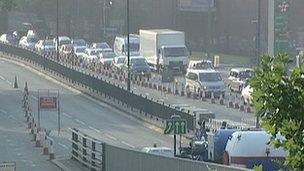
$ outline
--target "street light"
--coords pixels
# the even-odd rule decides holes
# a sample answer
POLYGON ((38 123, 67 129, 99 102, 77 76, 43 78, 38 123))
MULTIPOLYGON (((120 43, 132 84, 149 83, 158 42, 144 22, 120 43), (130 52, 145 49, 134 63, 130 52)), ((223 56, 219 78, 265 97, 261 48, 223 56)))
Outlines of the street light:
POLYGON ((57 12, 56 25, 56 31, 57 29, 56 33, 57 31, 56 39, 58 40, 56 42, 57 46, 56 44, 57 58, 57 62, 59 62, 59 0, 57 0, 57 7, 56 14, 57 12))
POLYGON ((127 86, 127 90, 130 91, 130 45, 129 47, 130 42, 129 31, 130 33, 129 28, 129 0, 127 0, 127 5, 126 3, 127 7, 127 59, 128 73, 127 86))
POLYGON ((106 35, 106 9, 107 7, 111 7, 113 2, 111 0, 107 1, 109 0, 104 0, 103 3, 103 36, 105 39, 106 35))

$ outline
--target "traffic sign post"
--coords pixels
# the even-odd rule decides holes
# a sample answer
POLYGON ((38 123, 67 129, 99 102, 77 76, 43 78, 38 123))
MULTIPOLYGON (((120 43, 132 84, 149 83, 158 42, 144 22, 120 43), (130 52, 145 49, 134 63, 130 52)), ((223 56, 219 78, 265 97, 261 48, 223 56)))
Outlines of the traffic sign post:
POLYGON ((38 92, 38 127, 39 131, 41 129, 40 124, 41 111, 53 111, 57 112, 58 128, 58 136, 60 132, 60 105, 59 94, 59 90, 57 89, 50 89, 42 90, 44 89, 39 89, 38 92))
POLYGON ((174 136, 174 156, 176 156, 176 135, 180 135, 188 133, 187 132, 187 121, 184 119, 180 119, 182 118, 178 115, 174 115, 176 114, 172 115, 170 119, 166 120, 166 126, 165 124, 164 134, 173 134, 174 136))

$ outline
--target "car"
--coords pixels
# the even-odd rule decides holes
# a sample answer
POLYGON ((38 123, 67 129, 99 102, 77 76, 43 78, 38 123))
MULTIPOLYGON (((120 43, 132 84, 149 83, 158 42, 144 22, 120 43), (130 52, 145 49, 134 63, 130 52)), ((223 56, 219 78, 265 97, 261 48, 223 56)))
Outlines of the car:
POLYGON ((34 50, 35 45, 37 42, 38 41, 36 37, 32 35, 27 35, 29 36, 24 36, 20 39, 19 44, 20 47, 25 48, 30 50, 34 50))
POLYGON ((102 42, 98 43, 92 43, 90 47, 90 48, 97 49, 111 49, 109 45, 105 42, 102 42))
POLYGON ((2 34, 0 37, 0 42, 13 45, 17 45, 18 40, 17 36, 16 36, 13 34, 2 34))
POLYGON ((50 52, 52 53, 56 51, 54 43, 51 39, 46 39, 48 40, 39 40, 35 45, 35 50, 38 52, 42 53, 46 53, 50 52))
POLYGON ((73 39, 71 42, 74 47, 87 47, 87 44, 85 40, 83 39, 73 39))
MULTIPOLYGON (((132 75, 136 77, 137 76, 145 76, 150 77, 151 75, 151 70, 148 64, 147 63, 145 58, 141 56, 131 56, 130 59, 130 70, 132 75)), ((126 72, 128 70, 128 66, 127 64, 128 60, 125 60, 125 65, 124 63, 123 68, 126 72)))
POLYGON ((98 49, 86 48, 84 52, 83 59, 88 62, 90 62, 96 59, 97 59, 97 55, 102 52, 102 49, 98 49))
POLYGON ((231 91, 242 92, 242 90, 245 86, 246 82, 252 78, 254 74, 254 70, 250 68, 232 68, 230 71, 230 73, 228 79, 228 85, 231 91))
MULTIPOLYGON (((59 44, 58 49, 59 51, 61 47, 63 45, 65 45, 72 44, 71 39, 69 37, 65 36, 59 36, 58 39, 59 44)), ((53 40, 53 41, 55 45, 56 50, 57 52, 57 38, 56 36, 53 40)))
POLYGON ((111 66, 112 62, 116 56, 116 54, 114 52, 110 51, 111 52, 103 51, 102 52, 97 54, 97 57, 102 65, 104 66, 108 66, 107 67, 111 66))
POLYGON ((254 103, 252 101, 252 95, 251 95, 253 91, 253 89, 249 86, 251 85, 247 85, 242 91, 241 94, 241 96, 245 104, 250 104, 254 103))
POLYGON ((63 45, 62 45, 59 52, 60 52, 60 56, 66 58, 73 53, 73 48, 72 44, 65 44, 63 45))
POLYGON ((198 92, 198 88, 199 89, 204 92, 206 97, 211 97, 213 92, 214 97, 220 97, 221 95, 224 96, 225 92, 225 85, 219 72, 215 70, 211 69, 203 70, 191 69, 187 71, 186 76, 186 86, 188 90, 194 92, 198 92))
POLYGON ((145 147, 140 151, 147 153, 157 155, 169 157, 174 157, 174 153, 173 149, 166 147, 145 147))
POLYGON ((121 70, 125 62, 126 58, 125 56, 118 56, 114 57, 112 64, 113 67, 112 68, 119 71, 121 70))
POLYGON ((85 51, 86 49, 86 47, 76 46, 72 47, 74 48, 74 53, 77 58, 78 59, 82 59, 85 51))
POLYGON ((191 60, 190 62, 189 60, 188 69, 196 69, 200 70, 205 69, 213 69, 212 62, 209 60, 191 60))

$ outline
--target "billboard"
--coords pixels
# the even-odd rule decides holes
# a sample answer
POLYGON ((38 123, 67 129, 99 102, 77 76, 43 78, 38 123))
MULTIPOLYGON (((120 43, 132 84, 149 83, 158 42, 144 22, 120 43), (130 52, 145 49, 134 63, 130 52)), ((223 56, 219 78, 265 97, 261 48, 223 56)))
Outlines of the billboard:
POLYGON ((40 110, 45 110, 50 111, 57 110, 57 97, 40 97, 39 100, 39 104, 40 110))
POLYGON ((182 11, 202 12, 207 12, 210 5, 210 10, 213 11, 215 10, 215 0, 178 0, 178 9, 182 11))

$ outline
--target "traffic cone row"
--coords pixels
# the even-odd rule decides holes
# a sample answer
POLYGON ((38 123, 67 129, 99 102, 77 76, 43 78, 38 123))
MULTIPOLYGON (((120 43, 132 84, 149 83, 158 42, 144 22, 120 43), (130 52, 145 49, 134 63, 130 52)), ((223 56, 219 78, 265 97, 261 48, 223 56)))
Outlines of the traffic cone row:
POLYGON ((53 142, 48 145, 46 136, 45 131, 42 131, 37 128, 37 124, 35 122, 34 116, 33 118, 30 108, 29 101, 28 95, 29 97, 28 87, 26 82, 25 84, 24 91, 24 95, 22 100, 23 102, 23 106, 25 114, 23 115, 26 117, 27 127, 30 131, 30 133, 33 136, 31 141, 34 141, 35 143, 35 147, 39 147, 37 148, 43 147, 43 155, 49 155, 49 157, 51 160, 55 158, 53 147, 53 142), (51 149, 49 151, 49 145, 51 149))

